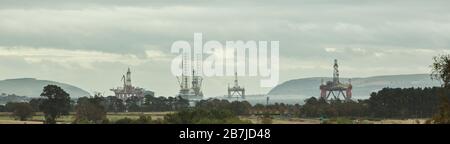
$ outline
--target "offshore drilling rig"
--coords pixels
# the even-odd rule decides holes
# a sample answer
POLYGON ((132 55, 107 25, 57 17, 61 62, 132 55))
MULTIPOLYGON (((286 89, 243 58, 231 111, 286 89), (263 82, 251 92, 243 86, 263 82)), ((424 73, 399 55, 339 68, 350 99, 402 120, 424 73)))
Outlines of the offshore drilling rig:
POLYGON ((351 81, 350 79, 348 84, 342 83, 339 80, 339 72, 338 67, 339 69, 338 63, 336 58, 334 61, 334 68, 333 77, 333 81, 328 81, 324 84, 322 79, 322 83, 320 86, 320 92, 321 90, 320 96, 325 99, 328 100, 329 96, 332 95, 333 95, 334 99, 339 99, 340 95, 341 96, 343 97, 345 101, 350 101, 352 96, 352 86, 351 81), (345 94, 344 92, 345 90, 345 94))
POLYGON ((238 99, 240 98, 245 99, 245 88, 240 86, 239 85, 238 83, 237 72, 235 72, 235 76, 234 85, 235 86, 231 87, 228 85, 228 98, 231 98, 236 97, 238 99))
POLYGON ((145 89, 137 87, 134 87, 131 82, 131 72, 129 67, 126 75, 123 75, 121 80, 123 81, 123 87, 119 87, 111 89, 110 90, 114 92, 116 97, 125 101, 129 98, 134 96, 140 98, 144 98, 144 95, 154 93, 150 91, 146 91, 145 89))
POLYGON ((180 88, 178 96, 185 99, 190 100, 200 100, 203 98, 202 85, 203 79, 200 75, 195 69, 199 70, 200 69, 200 65, 198 62, 200 61, 197 61, 196 66, 196 68, 197 69, 192 68, 192 75, 188 76, 189 71, 188 73, 187 66, 188 68, 187 59, 188 61, 187 56, 183 56, 182 67, 183 71, 181 77, 177 77, 180 88), (189 82, 190 78, 192 80, 190 84, 191 84, 189 87, 189 82))

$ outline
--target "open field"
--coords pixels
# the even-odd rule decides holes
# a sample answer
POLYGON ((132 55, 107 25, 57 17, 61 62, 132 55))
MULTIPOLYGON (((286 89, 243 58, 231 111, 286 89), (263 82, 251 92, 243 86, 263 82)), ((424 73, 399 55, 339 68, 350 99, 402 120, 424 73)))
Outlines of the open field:
MULTIPOLYGON (((424 118, 422 119, 382 119, 378 120, 370 119, 358 119, 352 120, 344 118, 339 118, 329 119, 321 121, 319 118, 279 118, 276 117, 272 119, 274 125, 275 124, 321 124, 322 122, 330 124, 424 124, 428 120, 424 118)), ((260 121, 257 117, 253 116, 248 116, 250 117, 241 117, 241 119, 249 120, 253 123, 257 124, 261 122, 260 121)))
MULTIPOLYGON (((107 118, 111 121, 116 121, 116 120, 124 118, 137 119, 142 115, 151 116, 153 120, 159 119, 163 119, 164 115, 169 114, 174 112, 147 112, 143 113, 137 112, 130 112, 128 113, 109 113, 107 114, 107 118)), ((42 124, 44 120, 44 118, 43 113, 38 113, 30 119, 27 121, 19 121, 10 116, 10 113, 4 112, 0 112, 0 124, 42 124)), ((61 117, 56 121, 60 124, 68 124, 72 123, 75 118, 73 113, 69 114, 71 115, 61 117)))
POLYGON ((42 124, 42 122, 38 121, 20 121, 14 120, 0 119, 0 124, 42 124))
MULTIPOLYGON (((424 124, 427 119, 378 119, 380 120, 374 119, 356 119, 352 120, 344 118, 335 118, 331 119, 322 121, 322 122, 326 122, 330 124, 424 124)), ((151 116, 153 120, 159 119, 163 119, 164 115, 169 114, 174 112, 147 112, 143 113, 137 112, 132 112, 128 113, 108 113, 107 116, 110 121, 116 121, 123 118, 138 119, 140 115, 151 116)), ((29 120, 27 121, 19 121, 10 116, 10 113, 1 112, 0 115, 0 124, 43 124, 44 117, 42 113, 38 113, 29 120)), ((273 124, 320 124, 321 120, 318 118, 293 118, 273 117, 273 124)), ((70 124, 74 119, 74 115, 73 113, 68 116, 63 116, 57 120, 59 124, 70 124)), ((240 118, 246 120, 250 120, 253 124, 258 124, 261 122, 257 116, 241 116, 240 118)))

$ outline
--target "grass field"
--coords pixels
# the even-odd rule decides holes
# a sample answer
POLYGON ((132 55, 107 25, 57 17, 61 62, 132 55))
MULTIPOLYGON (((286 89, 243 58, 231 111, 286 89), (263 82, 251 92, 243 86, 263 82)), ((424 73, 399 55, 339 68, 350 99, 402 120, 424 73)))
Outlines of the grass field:
MULTIPOLYGON (((363 119, 353 120, 345 118, 334 118, 326 120, 326 123, 331 124, 424 124, 427 119, 381 119, 377 120, 371 119, 363 119)), ((151 116, 153 120, 160 119, 164 119, 162 118, 166 115, 174 112, 148 112, 144 113, 136 112, 131 112, 129 113, 108 113, 107 116, 108 119, 113 122, 123 118, 138 119, 142 115, 151 116)), ((0 112, 0 124, 42 124, 44 119, 43 113, 38 113, 29 120, 27 121, 19 121, 10 116, 10 113, 0 112)), ((319 124, 321 123, 320 119, 316 118, 291 118, 273 117, 273 124, 319 124)), ((57 120, 59 124, 69 124, 73 122, 74 118, 74 114, 73 113, 67 116, 64 116, 58 119, 57 120)), ((245 120, 249 120, 255 124, 260 124, 260 119, 255 116, 242 116, 241 119, 245 120)))
MULTIPOLYGON (((115 121, 119 119, 126 118, 134 119, 138 119, 141 115, 150 116, 155 120, 158 119, 163 119, 163 117, 167 114, 174 113, 172 112, 147 112, 143 113, 137 112, 131 112, 127 113, 109 113, 107 114, 107 118, 111 121, 115 121)), ((19 121, 10 116, 12 114, 10 113, 4 112, 0 112, 0 124, 42 124, 44 120, 44 118, 43 113, 38 113, 30 119, 27 121, 19 121)), ((73 122, 74 120, 74 115, 72 112, 70 115, 61 117, 56 121, 60 124, 69 124, 73 122)))
MULTIPOLYGON (((425 124, 425 123, 428 119, 423 118, 421 119, 382 119, 378 120, 368 119, 358 119, 353 120, 346 118, 335 118, 329 119, 322 121, 318 118, 286 118, 277 117, 273 118, 273 124, 319 124, 323 123, 330 124, 425 124)), ((241 117, 241 119, 249 120, 253 123, 257 124, 261 121, 257 118, 259 117, 252 116, 249 116, 245 117, 241 117)))

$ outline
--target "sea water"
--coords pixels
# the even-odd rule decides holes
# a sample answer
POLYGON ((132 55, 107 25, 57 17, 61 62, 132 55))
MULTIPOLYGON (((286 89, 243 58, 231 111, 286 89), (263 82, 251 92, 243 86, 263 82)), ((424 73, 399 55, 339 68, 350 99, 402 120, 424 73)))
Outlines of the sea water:
POLYGON ((245 99, 241 98, 234 97, 230 98, 226 96, 212 97, 211 98, 233 101, 247 101, 252 105, 261 104, 266 105, 267 103, 267 97, 269 97, 268 103, 271 104, 279 103, 290 104, 292 105, 297 104, 301 105, 304 104, 304 100, 310 97, 308 97, 300 95, 252 95, 250 96, 246 96, 245 99))
MULTIPOLYGON (((245 99, 235 97, 231 98, 227 97, 228 96, 209 97, 210 98, 214 98, 219 99, 233 101, 247 101, 252 105, 261 104, 266 105, 267 103, 267 97, 269 97, 268 105, 269 104, 281 103, 293 105, 297 104, 302 105, 305 103, 305 100, 311 98, 311 96, 299 95, 249 95, 251 96, 246 96, 245 99)), ((353 100, 363 99, 367 99, 370 97, 368 96, 353 96, 353 100)), ((320 97, 316 97, 317 99, 320 97)), ((208 98, 204 98, 204 99, 208 99, 208 98)))

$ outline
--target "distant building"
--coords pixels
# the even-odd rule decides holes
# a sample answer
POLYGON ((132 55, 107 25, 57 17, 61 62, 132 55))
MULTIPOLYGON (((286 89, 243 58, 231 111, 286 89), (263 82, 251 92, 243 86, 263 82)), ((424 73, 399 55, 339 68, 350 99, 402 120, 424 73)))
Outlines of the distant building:
POLYGON ((126 75, 123 75, 122 80, 124 83, 123 82, 123 87, 118 87, 110 90, 113 91, 115 93, 115 97, 116 97, 125 101, 129 98, 134 96, 139 98, 143 99, 145 95, 153 95, 154 97, 154 92, 145 90, 145 89, 137 87, 132 86, 131 79, 131 72, 129 67, 126 75))

